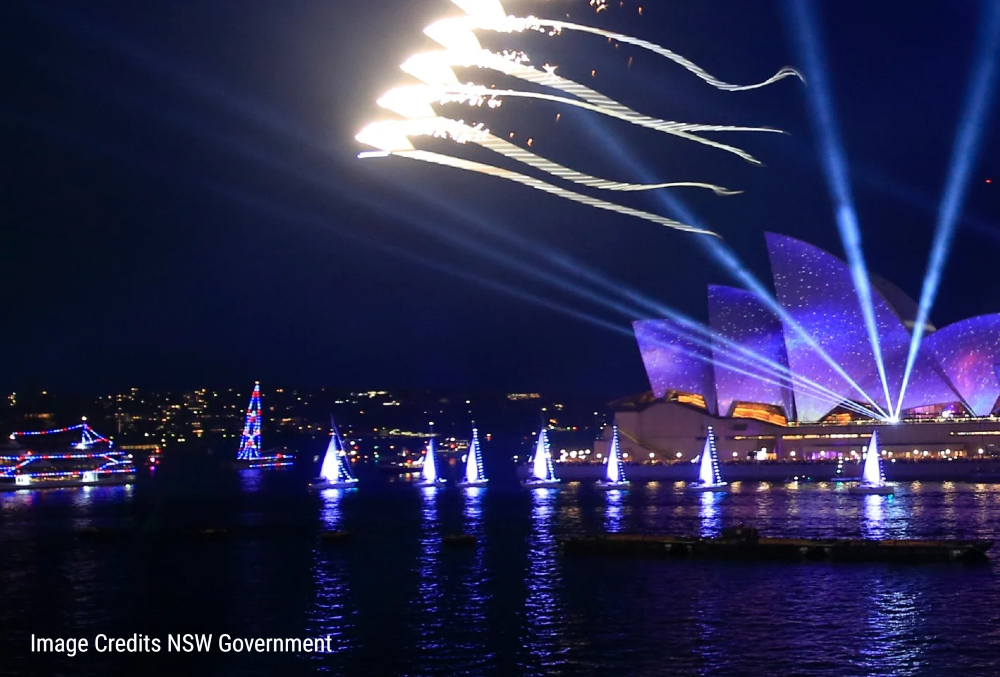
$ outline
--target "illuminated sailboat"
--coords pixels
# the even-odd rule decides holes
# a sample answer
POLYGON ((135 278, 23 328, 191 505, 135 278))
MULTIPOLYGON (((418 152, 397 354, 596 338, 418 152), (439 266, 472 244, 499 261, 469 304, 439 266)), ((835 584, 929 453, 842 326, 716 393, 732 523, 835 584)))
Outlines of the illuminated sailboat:
POLYGON ((466 461, 465 478, 458 485, 462 487, 481 487, 486 486, 488 481, 485 475, 483 467, 482 451, 480 445, 478 431, 474 426, 473 431, 472 439, 466 461))
POLYGON ((894 493, 893 487, 885 482, 883 474, 877 434, 877 430, 874 430, 868 448, 863 467, 861 481, 858 485, 849 488, 850 493, 889 495, 894 493))
POLYGON ((722 480, 719 465, 714 429, 709 425, 705 444, 700 459, 698 480, 688 486, 692 491, 707 492, 711 491, 718 492, 728 491, 727 483, 722 480))
POLYGON ((529 478, 522 482, 523 486, 530 488, 555 488, 559 486, 560 481, 555 474, 546 430, 543 425, 539 433, 531 468, 531 474, 529 478))
POLYGON ((598 481, 598 487, 605 490, 618 489, 625 489, 629 487, 629 482, 625 477, 623 464, 620 455, 618 430, 617 426, 613 426, 612 441, 607 456, 605 477, 598 481))
POLYGON ((422 467, 421 478, 413 483, 415 486, 424 487, 435 487, 445 485, 445 480, 439 476, 436 458, 436 454, 432 423, 432 429, 430 438, 429 438, 422 467))
POLYGON ((291 466, 294 462, 294 457, 283 449, 274 449, 262 452, 262 410, 260 386, 259 382, 255 382, 246 414, 244 426, 237 454, 237 458, 233 463, 236 468, 243 469, 259 469, 291 466))
POLYGON ((332 435, 322 462, 319 477, 310 482, 310 487, 315 490, 330 489, 343 489, 356 487, 358 481, 352 474, 345 446, 335 423, 331 416, 332 435))

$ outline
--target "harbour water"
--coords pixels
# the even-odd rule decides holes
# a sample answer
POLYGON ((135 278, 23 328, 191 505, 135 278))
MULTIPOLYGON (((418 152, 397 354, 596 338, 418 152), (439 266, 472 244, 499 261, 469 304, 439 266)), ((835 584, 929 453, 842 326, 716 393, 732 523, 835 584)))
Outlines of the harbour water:
POLYGON ((900 538, 1000 538, 1000 484, 904 483, 896 496, 856 496, 833 484, 734 483, 729 494, 691 494, 674 482, 635 484, 628 492, 598 491, 586 483, 572 483, 558 490, 523 490, 514 481, 481 489, 419 489, 378 476, 364 477, 359 490, 308 493, 302 471, 242 472, 217 467, 210 472, 166 463, 156 478, 142 473, 136 485, 17 493, 0 497, 1 673, 18 675, 111 674, 123 671, 236 675, 325 673, 339 675, 939 675, 996 675, 1000 668, 1000 562, 979 567, 750 563, 562 556, 558 537, 607 531, 712 535, 738 521, 753 522, 763 534, 778 536, 900 538), (128 638, 137 633, 164 640, 169 633, 227 633, 235 637, 332 637, 330 654, 116 653, 89 652, 72 657, 30 653, 30 636, 93 638, 97 633, 128 638), (475 547, 450 548, 441 544, 443 535, 465 531, 478 537, 475 547), (315 536, 322 529, 349 529, 352 541, 324 545, 315 536), (128 533, 122 539, 84 539, 79 530, 93 526, 128 533), (217 540, 191 537, 206 526, 227 530, 217 540))

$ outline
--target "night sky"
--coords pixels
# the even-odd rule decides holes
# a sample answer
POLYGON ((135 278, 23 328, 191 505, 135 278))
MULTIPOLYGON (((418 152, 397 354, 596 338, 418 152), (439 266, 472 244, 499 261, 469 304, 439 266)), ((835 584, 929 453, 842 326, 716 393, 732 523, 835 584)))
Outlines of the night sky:
MULTIPOLYGON (((370 120, 389 117, 374 104, 382 92, 410 80, 397 67, 410 53, 436 47, 420 33, 425 24, 455 10, 445 0, 201 0, 197 2, 8 2, 0 10, 5 77, 0 113, 3 142, 0 261, 4 314, 0 387, 92 392, 131 386, 182 388, 260 380, 277 386, 448 387, 577 391, 616 397, 649 388, 634 339, 526 299, 525 294, 626 327, 630 318, 525 272, 524 268, 583 283, 551 263, 558 255, 702 320, 707 319, 707 284, 735 284, 690 235, 577 205, 496 179, 396 158, 360 161, 354 135, 370 120)), ((723 93, 652 54, 588 35, 482 37, 486 47, 513 46, 648 115, 687 122, 775 126, 789 135, 713 135, 746 149, 765 163, 759 168, 722 152, 545 102, 508 101, 497 111, 450 107, 441 112, 533 141, 532 150, 576 169, 623 181, 706 180, 746 192, 729 198, 687 189, 672 192, 727 242, 759 277, 769 279, 763 232, 790 234, 843 256, 801 82, 790 79, 753 92, 723 93)), ((968 79, 980 12, 978 2, 835 1, 821 3, 820 20, 841 136, 847 152, 869 268, 918 297, 968 79)), ((585 0, 509 1, 509 12, 573 19, 662 43, 729 82, 754 83, 797 61, 781 2, 629 0, 597 15, 585 0)), ((1000 309, 997 261, 1000 243, 1000 125, 983 131, 983 147, 932 319, 937 326, 1000 309)), ((669 215, 656 193, 620 197, 624 204, 669 215)), ((436 140, 425 146, 477 159, 490 158, 436 140)))

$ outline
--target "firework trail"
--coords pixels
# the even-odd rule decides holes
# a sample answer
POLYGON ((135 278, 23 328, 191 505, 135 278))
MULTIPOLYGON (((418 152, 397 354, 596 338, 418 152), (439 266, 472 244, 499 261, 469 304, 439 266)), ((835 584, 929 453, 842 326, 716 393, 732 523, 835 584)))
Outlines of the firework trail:
POLYGON ((602 200, 564 189, 533 177, 499 167, 444 154, 415 149, 409 142, 408 136, 397 130, 383 128, 384 123, 375 123, 365 128, 357 137, 360 142, 380 149, 381 154, 388 154, 470 171, 509 180, 568 200, 600 209, 642 219, 652 223, 692 233, 719 236, 712 231, 692 226, 664 217, 602 200))
POLYGON ((470 126, 459 120, 441 117, 421 117, 398 121, 386 121, 372 124, 357 137, 360 141, 363 137, 369 145, 377 147, 382 151, 409 150, 412 144, 408 140, 402 141, 403 137, 426 136, 451 139, 461 144, 472 143, 500 154, 559 178, 595 189, 628 192, 677 187, 689 187, 709 189, 720 195, 730 195, 739 193, 713 184, 698 182, 674 182, 651 184, 640 184, 616 182, 575 171, 524 149, 492 134, 481 126, 470 126))
POLYGON ((560 179, 591 188, 613 191, 638 191, 672 187, 707 188, 723 196, 737 192, 705 182, 681 182, 642 184, 614 181, 575 171, 490 134, 481 124, 473 126, 437 115, 433 105, 464 104, 476 107, 496 108, 507 97, 542 100, 576 107, 729 152, 753 163, 760 163, 744 150, 698 136, 695 132, 780 132, 770 128, 695 124, 670 121, 643 115, 623 104, 577 82, 555 75, 555 67, 545 66, 542 71, 528 65, 529 58, 519 51, 497 54, 483 48, 473 31, 482 30, 509 33, 531 30, 555 35, 565 30, 589 33, 649 50, 676 63, 714 87, 727 91, 738 91, 762 87, 798 73, 787 67, 761 83, 741 86, 719 80, 690 61, 661 46, 637 38, 569 22, 507 16, 499 0, 451 0, 467 15, 433 22, 424 32, 446 50, 424 53, 409 58, 400 68, 425 84, 395 88, 380 99, 378 104, 405 119, 372 123, 356 136, 357 140, 379 150, 362 154, 358 157, 394 155, 503 178, 575 202, 683 231, 709 235, 717 233, 661 216, 581 194, 502 167, 415 148, 409 137, 428 136, 451 139, 461 144, 472 143, 560 179), (498 90, 473 83, 461 84, 453 69, 458 67, 490 69, 541 87, 554 89, 567 96, 509 89, 498 90))
POLYGON ((714 77, 696 64, 664 47, 638 38, 593 27, 562 21, 540 19, 532 16, 522 17, 507 16, 502 19, 496 19, 471 13, 466 16, 438 20, 424 31, 431 37, 435 34, 482 30, 506 33, 523 32, 529 30, 545 32, 555 36, 565 30, 588 33, 645 49, 670 60, 717 89, 728 91, 745 91, 764 87, 789 77, 803 78, 795 69, 788 67, 783 68, 762 82, 747 85, 738 85, 726 82, 714 77))
POLYGON ((754 164, 761 164, 758 160, 741 149, 699 137, 689 132, 696 131, 736 131, 781 133, 781 130, 763 127, 738 127, 681 123, 663 120, 641 115, 620 105, 606 106, 543 93, 496 89, 479 85, 470 84, 456 86, 412 85, 394 89, 380 99, 379 104, 392 110, 391 99, 408 106, 417 101, 442 104, 459 103, 480 106, 485 103, 492 108, 498 107, 502 98, 513 97, 543 100, 573 106, 626 121, 641 127, 649 128, 730 152, 754 164))

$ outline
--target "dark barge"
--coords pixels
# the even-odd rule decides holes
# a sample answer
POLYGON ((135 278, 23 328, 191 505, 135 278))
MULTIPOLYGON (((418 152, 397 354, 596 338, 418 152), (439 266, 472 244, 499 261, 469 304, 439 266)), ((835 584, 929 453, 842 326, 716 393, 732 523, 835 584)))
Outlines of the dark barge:
POLYGON ((993 542, 982 540, 887 540, 837 539, 822 540, 760 537, 756 529, 745 527, 725 528, 719 538, 706 538, 656 535, 622 534, 568 538, 560 541, 565 554, 589 554, 705 558, 743 560, 853 562, 922 563, 938 563, 947 562, 980 563, 988 561, 987 554, 993 542))

